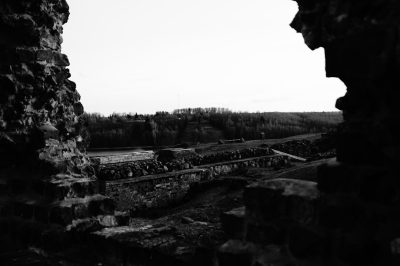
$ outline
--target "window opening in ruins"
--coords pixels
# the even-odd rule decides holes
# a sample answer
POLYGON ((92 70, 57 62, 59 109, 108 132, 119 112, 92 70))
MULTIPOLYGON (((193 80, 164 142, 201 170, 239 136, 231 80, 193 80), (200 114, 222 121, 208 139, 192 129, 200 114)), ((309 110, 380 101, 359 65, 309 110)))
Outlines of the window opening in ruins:
POLYGON ((113 113, 151 113, 189 107, 225 107, 235 111, 333 111, 337 97, 344 95, 344 86, 338 79, 326 79, 324 69, 324 53, 322 49, 312 51, 308 49, 300 35, 295 33, 289 26, 297 10, 295 1, 251 0, 229 0, 185 1, 181 0, 161 1, 118 1, 111 4, 104 0, 69 0, 71 16, 65 27, 63 50, 70 57, 72 78, 77 83, 86 112, 97 112, 107 115, 113 113))

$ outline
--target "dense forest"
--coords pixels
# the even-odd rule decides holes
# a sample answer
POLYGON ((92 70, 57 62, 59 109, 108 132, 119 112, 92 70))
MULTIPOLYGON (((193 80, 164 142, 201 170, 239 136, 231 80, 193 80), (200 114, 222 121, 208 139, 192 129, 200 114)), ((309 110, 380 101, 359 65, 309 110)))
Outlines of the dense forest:
POLYGON ((340 112, 299 112, 293 113, 271 112, 258 113, 232 112, 225 108, 189 108, 176 110, 171 113, 165 112, 158 112, 152 115, 126 114, 113 114, 109 116, 103 116, 96 113, 86 114, 82 117, 87 128, 91 148, 149 146, 174 145, 184 143, 190 144, 217 141, 222 138, 227 139, 243 138, 247 140, 265 138, 279 138, 302 134, 324 132, 331 130, 343 120, 340 112))

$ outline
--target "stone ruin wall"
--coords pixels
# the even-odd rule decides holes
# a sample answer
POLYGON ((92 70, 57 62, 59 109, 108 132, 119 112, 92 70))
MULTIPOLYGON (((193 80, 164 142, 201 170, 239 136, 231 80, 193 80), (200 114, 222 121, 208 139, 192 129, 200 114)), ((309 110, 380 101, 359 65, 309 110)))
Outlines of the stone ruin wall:
MULTIPOLYGON (((399 255, 400 245, 400 181, 397 167, 400 160, 400 145, 398 121, 398 114, 400 55, 400 3, 396 0, 296 0, 299 5, 299 11, 291 25, 302 34, 307 45, 312 49, 324 47, 326 56, 326 76, 340 78, 347 87, 347 94, 338 100, 336 106, 343 111, 344 122, 340 127, 336 145, 338 161, 321 167, 319 173, 318 188, 322 192, 316 228, 322 228, 330 235, 323 256, 333 262, 329 265, 391 265, 399 255)), ((2 169, 19 166, 27 167, 29 163, 35 166, 42 161, 53 172, 64 172, 87 176, 93 175, 93 170, 85 156, 79 151, 80 135, 79 115, 84 112, 75 85, 69 78, 68 59, 61 53, 62 25, 68 21, 68 6, 65 0, 1 0, 0 5, 0 160, 2 169)))
POLYGON ((63 24, 67 22, 69 15, 69 7, 65 0, 1 0, 0 5, 0 143, 0 166, 5 167, 15 166, 15 170, 21 168, 17 166, 23 164, 26 168, 29 162, 36 169, 38 164, 53 172, 65 172, 89 175, 94 174, 86 159, 79 150, 83 140, 79 135, 81 130, 79 117, 84 111, 74 82, 70 81, 69 62, 67 56, 61 53, 63 24))
POLYGON ((347 87, 347 94, 337 100, 336 107, 343 111, 344 121, 338 128, 337 148, 337 161, 320 167, 319 172, 318 188, 322 192, 318 226, 323 226, 331 236, 325 256, 332 261, 346 265, 397 265, 399 253, 400 219, 399 211, 400 205, 400 175, 398 169, 400 159, 399 109, 398 111, 400 60, 400 2, 391 0, 367 0, 363 1, 347 0, 327 0, 323 1, 311 0, 296 0, 299 6, 299 10, 291 26, 302 34, 308 47, 312 49, 324 47, 326 57, 326 73, 328 77, 338 77, 347 87))
POLYGON ((193 188, 198 187, 205 183, 209 184, 218 180, 224 180, 220 177, 231 174, 235 174, 239 169, 245 169, 249 167, 257 168, 259 167, 273 169, 277 169, 288 166, 290 162, 286 156, 276 155, 255 157, 238 160, 234 160, 199 166, 191 169, 181 170, 152 175, 137 176, 132 178, 125 178, 117 180, 100 180, 101 187, 100 191, 107 196, 115 200, 117 209, 125 211, 130 210, 134 211, 141 210, 166 207, 181 200, 190 193, 193 188))
POLYGON ((390 0, 382 1, 342 1, 338 0, 322 1, 298 1, 300 11, 299 11, 291 25, 295 29, 302 34, 307 45, 312 49, 324 47, 326 57, 326 71, 327 77, 338 77, 347 87, 347 94, 337 100, 336 107, 343 111, 345 123, 340 127, 340 136, 337 146, 338 160, 356 164, 375 164, 374 157, 380 158, 378 165, 391 164, 399 162, 399 128, 396 129, 398 108, 397 100, 400 92, 395 89, 398 82, 400 47, 399 40, 399 2, 390 0))

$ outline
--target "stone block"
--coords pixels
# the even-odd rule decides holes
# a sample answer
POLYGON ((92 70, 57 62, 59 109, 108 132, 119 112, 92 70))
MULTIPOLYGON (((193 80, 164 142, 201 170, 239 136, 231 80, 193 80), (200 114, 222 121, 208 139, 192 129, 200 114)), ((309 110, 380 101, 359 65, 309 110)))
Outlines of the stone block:
POLYGON ((296 225, 310 225, 317 224, 320 194, 316 182, 279 178, 271 180, 259 182, 249 186, 245 189, 244 196, 244 200, 246 208, 246 239, 251 241, 263 243, 280 243, 284 241, 291 226, 296 225))
POLYGON ((309 224, 315 221, 315 217, 317 210, 318 201, 320 194, 319 190, 317 188, 317 183, 310 181, 299 180, 278 178, 273 180, 263 181, 257 183, 249 186, 245 189, 244 198, 246 209, 246 214, 252 216, 260 221, 269 221, 278 218, 293 220, 303 224, 309 224))
POLYGON ((382 184, 382 179, 386 174, 384 169, 375 166, 367 165, 351 165, 344 163, 337 162, 335 159, 318 167, 318 188, 325 193, 353 193, 372 198, 378 192, 376 191, 382 184))
POLYGON ((281 244, 285 243, 287 235, 287 231, 291 224, 286 221, 279 221, 279 220, 268 222, 256 222, 246 217, 245 222, 245 240, 250 241, 255 243, 266 244, 281 244))
POLYGON ((288 233, 288 246, 291 253, 294 257, 302 259, 307 259, 324 258, 328 252, 330 241, 329 243, 329 238, 325 230, 316 226, 311 227, 301 226, 293 226, 288 233))
POLYGON ((337 231, 332 235, 331 244, 331 254, 336 257, 350 265, 394 265, 389 263, 389 260, 385 263, 379 261, 389 254, 385 254, 389 250, 384 250, 385 246, 380 245, 377 239, 373 238, 370 226, 366 225, 361 225, 356 228, 350 231, 337 231))
POLYGON ((45 62, 49 64, 52 64, 56 66, 60 66, 62 67, 69 66, 69 61, 66 55, 61 53, 50 50, 44 49, 42 50, 38 50, 36 53, 36 60, 39 61, 45 62))
POLYGON ((75 219, 83 219, 88 217, 100 215, 105 214, 113 214, 115 208, 113 200, 107 197, 100 195, 94 195, 92 196, 88 196, 84 198, 78 198, 68 199, 58 202, 54 203, 50 210, 50 217, 51 221, 62 224, 67 224, 71 223, 75 219))
POLYGON ((71 224, 66 227, 67 231, 81 234, 93 232, 100 230, 103 226, 99 220, 87 218, 83 219, 73 220, 71 224))
POLYGON ((348 230, 352 230, 357 227, 369 218, 368 209, 366 205, 360 198, 353 194, 333 194, 322 197, 320 205, 320 209, 318 215, 319 224, 328 228, 334 229, 339 228, 348 230))
POLYGON ((244 229, 245 211, 245 207, 240 207, 224 213, 221 216, 221 223, 224 231, 227 236, 231 239, 237 239, 241 240, 244 239, 244 229))
MULTIPOLYGON (((262 245, 257 245, 250 242, 246 242, 235 240, 229 240, 220 247, 217 252, 218 265, 221 266, 268 266, 289 266, 300 265, 289 253, 284 247, 273 245, 264 246, 262 245)), ((303 265, 309 265, 308 263, 303 265)))
POLYGON ((355 172, 350 169, 348 165, 333 160, 328 163, 321 165, 318 169, 318 187, 321 191, 326 193, 345 192, 351 193, 352 192, 358 192, 359 188, 359 180, 357 180, 358 176, 355 172))
POLYGON ((231 265, 240 266, 251 266, 253 265, 256 249, 255 245, 248 242, 244 242, 236 240, 230 240, 223 244, 219 249, 217 255, 219 266, 233 266, 231 265))
POLYGON ((118 219, 113 215, 99 215, 98 217, 97 215, 97 220, 101 226, 106 227, 114 227, 119 225, 118 223, 118 219))
POLYGON ((89 195, 93 195, 99 192, 99 186, 96 180, 86 177, 77 178, 70 175, 63 174, 59 174, 48 180, 38 180, 34 185, 34 190, 47 198, 61 200, 68 198, 82 198, 89 195))
POLYGON ((158 159, 162 161, 168 161, 185 158, 194 157, 198 156, 194 149, 174 148, 168 148, 170 149, 165 149, 161 150, 157 153, 158 159))
POLYGON ((34 58, 38 61, 45 61, 49 63, 51 63, 54 55, 53 51, 49 50, 38 50, 36 53, 36 58, 34 58))
POLYGON ((11 75, 0 75, 0 88, 1 86, 0 95, 0 103, 4 103, 8 101, 8 97, 15 94, 16 92, 16 88, 15 84, 11 75))
POLYGON ((39 128, 40 133, 41 132, 42 137, 44 140, 51 139, 58 139, 59 135, 59 133, 58 129, 53 126, 53 125, 49 123, 44 123, 46 124, 42 124, 39 128))
POLYGON ((115 170, 114 168, 123 168, 124 166, 138 168, 137 170, 145 170, 141 168, 156 167, 149 164, 158 164, 153 160, 155 155, 153 151, 141 151, 139 152, 129 152, 121 154, 115 155, 109 154, 111 155, 97 155, 94 153, 89 154, 91 160, 95 160, 100 165, 101 165, 99 169, 104 171, 108 168, 107 164, 113 164, 109 166, 110 169, 115 170), (121 165, 115 165, 119 163, 121 165))
POLYGON ((83 105, 79 102, 77 103, 75 103, 74 106, 74 111, 75 115, 79 116, 83 114, 84 113, 84 109, 83 105))

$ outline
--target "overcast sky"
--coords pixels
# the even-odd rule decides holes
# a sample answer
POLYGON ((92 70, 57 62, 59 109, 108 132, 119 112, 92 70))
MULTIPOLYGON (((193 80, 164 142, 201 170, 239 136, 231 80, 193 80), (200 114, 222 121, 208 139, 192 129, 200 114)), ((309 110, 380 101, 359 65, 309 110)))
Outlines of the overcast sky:
POLYGON ((312 52, 306 47, 301 36, 288 26, 297 11, 296 2, 288 0, 76 0, 68 0, 71 14, 69 22, 65 25, 63 51, 70 57, 72 80, 76 82, 86 111, 107 114, 115 112, 152 113, 163 110, 167 111, 187 107, 226 107, 236 111, 334 111, 335 99, 345 94, 345 87, 338 79, 326 79, 324 69, 324 54, 322 48, 312 52))

